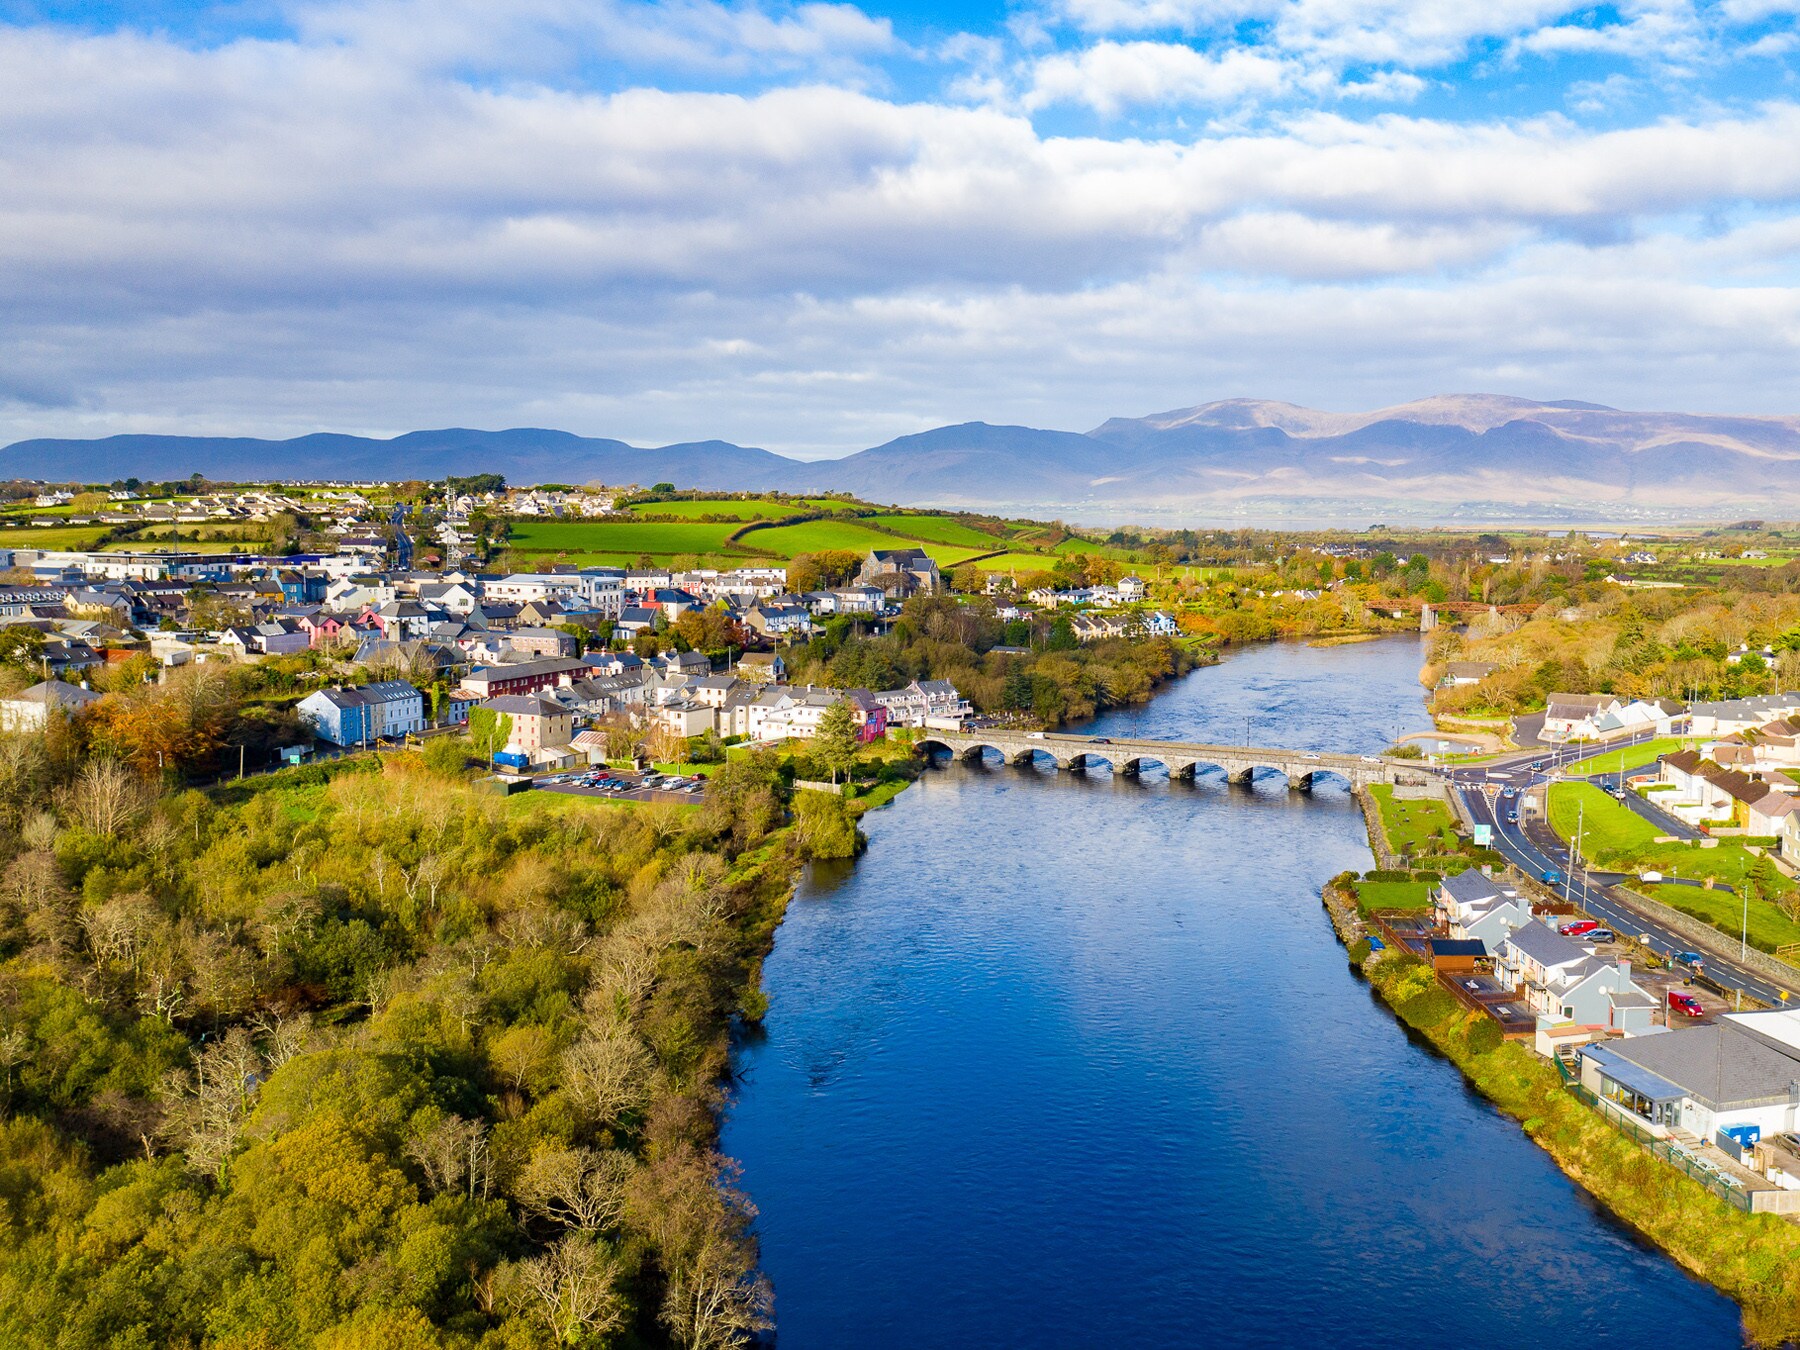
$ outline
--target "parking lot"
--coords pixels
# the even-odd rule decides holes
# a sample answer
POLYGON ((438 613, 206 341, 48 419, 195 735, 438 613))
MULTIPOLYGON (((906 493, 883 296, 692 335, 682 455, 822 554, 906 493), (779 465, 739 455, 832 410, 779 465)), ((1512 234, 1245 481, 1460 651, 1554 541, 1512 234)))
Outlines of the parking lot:
POLYGON ((667 775, 608 769, 597 769, 560 774, 538 780, 537 790, 574 795, 642 802, 696 804, 704 793, 705 779, 700 776, 667 775))

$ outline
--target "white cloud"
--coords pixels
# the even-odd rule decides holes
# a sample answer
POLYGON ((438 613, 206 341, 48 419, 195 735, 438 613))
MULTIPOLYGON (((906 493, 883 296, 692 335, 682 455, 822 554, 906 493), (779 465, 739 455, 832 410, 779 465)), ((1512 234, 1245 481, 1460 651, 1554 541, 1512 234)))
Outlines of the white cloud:
MULTIPOLYGON (((1072 426, 1230 391, 1352 406, 1506 379, 1513 391, 1763 409, 1785 397, 1800 330, 1795 282, 1800 108, 1792 104, 1591 134, 1560 118, 1459 124, 1423 117, 1307 114, 1253 132, 1156 139, 1049 136, 1004 109, 897 102, 816 82, 752 95, 631 90, 600 96, 541 82, 468 82, 349 31, 196 50, 150 38, 0 27, 0 427, 15 434, 152 426, 253 431, 530 422, 657 441, 712 435, 810 451, 851 449, 932 422, 983 416, 1072 426)), ((1292 77, 1271 55, 1243 65, 1181 45, 1103 41, 1041 94, 1105 110, 1141 100, 1244 98, 1292 77)), ((811 38, 731 31, 804 60, 811 38)), ((961 47, 975 69, 993 52, 961 47)))
POLYGON ((1134 105, 1205 104, 1236 103, 1252 97, 1273 97, 1286 91, 1299 74, 1289 63, 1239 48, 1214 57, 1177 43, 1103 41, 1074 53, 1058 53, 1035 63, 1022 106, 1032 111, 1056 103, 1082 103, 1107 116, 1134 105))

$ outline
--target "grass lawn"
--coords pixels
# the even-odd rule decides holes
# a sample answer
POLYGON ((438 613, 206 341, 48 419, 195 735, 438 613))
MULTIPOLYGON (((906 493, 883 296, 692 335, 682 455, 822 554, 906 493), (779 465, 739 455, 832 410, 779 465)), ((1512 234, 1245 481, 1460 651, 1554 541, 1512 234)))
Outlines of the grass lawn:
POLYGON ((1662 737, 1617 751, 1602 752, 1566 766, 1565 772, 1575 775, 1589 775, 1619 771, 1621 754, 1626 771, 1632 770, 1654 763, 1659 756, 1677 751, 1698 744, 1693 738, 1662 737))
POLYGON ((643 554, 670 556, 678 554, 710 554, 738 552, 725 541, 740 525, 730 522, 546 521, 516 521, 508 546, 519 552, 567 552, 573 554, 643 554))
POLYGON ((88 549, 106 532, 106 527, 69 526, 65 527, 0 529, 0 548, 15 549, 39 549, 56 551, 88 549))
POLYGON ((1391 786, 1379 783, 1369 790, 1376 801, 1390 850, 1397 854, 1430 852, 1436 847, 1450 853, 1456 851, 1457 841, 1449 808, 1441 801, 1430 799, 1396 799, 1391 786))
MULTIPOLYGON (((1745 909, 1742 896, 1730 892, 1672 885, 1650 885, 1636 888, 1665 904, 1701 919, 1733 937, 1738 936, 1743 925, 1745 909)), ((1800 942, 1800 927, 1769 900, 1751 899, 1748 908, 1748 934, 1751 944, 1765 951, 1800 942)))
POLYGON ((1659 828, 1631 811, 1597 787, 1583 783, 1553 784, 1549 790, 1549 817, 1552 828, 1561 839, 1568 840, 1574 836, 1579 821, 1582 831, 1581 852, 1594 860, 1625 859, 1656 847, 1653 841, 1663 833, 1659 828))
POLYGON ((1367 910, 1391 909, 1420 910, 1430 908, 1432 888, 1429 883, 1413 881, 1356 881, 1355 888, 1360 905, 1367 910))

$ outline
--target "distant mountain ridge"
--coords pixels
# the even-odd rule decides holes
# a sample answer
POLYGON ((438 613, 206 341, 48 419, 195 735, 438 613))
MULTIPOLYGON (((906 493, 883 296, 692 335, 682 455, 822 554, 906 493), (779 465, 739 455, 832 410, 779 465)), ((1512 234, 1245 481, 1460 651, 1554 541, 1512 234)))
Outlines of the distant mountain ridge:
POLYGON ((1624 411, 1578 400, 1546 402, 1478 394, 1436 397, 1369 412, 1336 413, 1265 400, 1229 399, 1137 418, 1114 418, 1085 433, 974 423, 939 427, 836 459, 807 462, 718 440, 649 448, 546 429, 416 431, 386 441, 325 432, 288 440, 143 435, 22 441, 0 450, 0 477, 97 480, 174 478, 198 472, 214 478, 431 478, 476 472, 502 472, 510 482, 657 482, 714 490, 840 490, 878 501, 1059 515, 1087 519, 1181 515, 1279 517, 1299 511, 1316 516, 1571 518, 1800 516, 1800 418, 1624 411))

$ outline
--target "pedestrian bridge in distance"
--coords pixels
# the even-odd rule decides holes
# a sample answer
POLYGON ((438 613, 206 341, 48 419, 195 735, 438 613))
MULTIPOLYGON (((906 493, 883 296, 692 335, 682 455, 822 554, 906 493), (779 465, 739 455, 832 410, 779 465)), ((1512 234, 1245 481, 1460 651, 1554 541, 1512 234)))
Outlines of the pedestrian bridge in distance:
POLYGON ((1232 782, 1250 782, 1257 770, 1280 772, 1293 790, 1311 790, 1315 775, 1333 775, 1358 788, 1376 783, 1423 784, 1433 781, 1433 773, 1416 763, 1371 756, 1141 739, 987 729, 967 732, 930 731, 915 744, 922 753, 937 747, 963 760, 979 760, 991 749, 1011 764, 1029 764, 1040 754, 1050 757, 1060 770, 1080 770, 1102 761, 1116 773, 1137 774, 1145 764, 1161 764, 1172 778, 1192 778, 1198 769, 1209 766, 1222 770, 1232 782))

